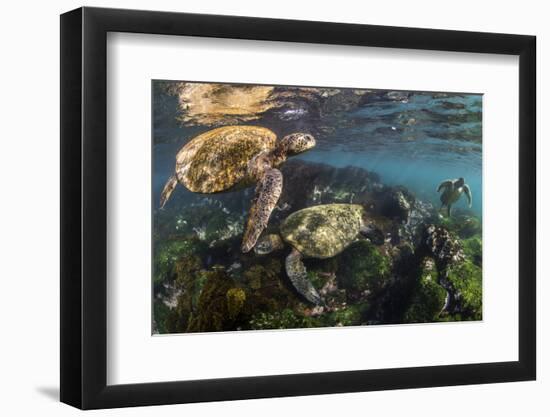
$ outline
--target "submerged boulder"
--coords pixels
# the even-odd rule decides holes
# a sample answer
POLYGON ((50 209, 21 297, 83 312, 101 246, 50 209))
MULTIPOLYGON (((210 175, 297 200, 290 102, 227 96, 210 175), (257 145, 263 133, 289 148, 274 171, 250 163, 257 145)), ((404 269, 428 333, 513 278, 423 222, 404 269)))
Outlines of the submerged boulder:
POLYGON ((380 213, 387 217, 394 219, 402 223, 406 223, 409 219, 410 212, 413 207, 415 201, 414 196, 403 187, 399 187, 394 189, 385 189, 380 197, 380 213))
POLYGON ((482 273, 481 268, 473 263, 469 260, 466 260, 450 268, 446 276, 446 280, 449 284, 451 297, 451 302, 448 308, 449 313, 454 314, 460 314, 463 320, 482 320, 482 273))
POLYGON ((464 252, 467 257, 472 260, 473 263, 479 267, 482 267, 482 240, 480 236, 475 236, 468 239, 463 240, 464 252))
POLYGON ((187 332, 206 332, 215 331, 232 330, 236 320, 244 304, 245 296, 243 291, 236 287, 236 283, 226 274, 222 268, 215 268, 210 271, 203 272, 205 281, 203 285, 195 307, 190 315, 188 322, 187 332))
POLYGON ((410 303, 404 314, 403 319, 404 323, 434 322, 438 320, 440 314, 445 307, 447 292, 439 283, 439 277, 435 261, 431 258, 427 257, 421 261, 420 271, 418 281, 413 290, 410 303))
POLYGON ((481 320, 482 294, 481 251, 481 240, 473 238, 469 241, 463 242, 443 226, 428 225, 425 229, 422 243, 423 247, 422 253, 426 253, 434 259, 439 272, 439 284, 447 290, 448 296, 441 319, 447 319, 454 315, 454 319, 463 320, 481 320), (463 248, 466 242, 466 249, 463 248))
POLYGON ((464 254, 460 241, 444 227, 431 224, 424 229, 423 237, 421 244, 426 252, 436 260, 438 268, 441 270, 445 269, 449 266, 464 260, 464 254))
POLYGON ((481 236, 482 232, 482 227, 480 219, 461 209, 456 209, 456 212, 450 217, 444 217, 440 218, 439 223, 454 233, 459 237, 463 239, 467 239, 476 236, 481 236))
POLYGON ((303 328, 318 327, 319 323, 314 318, 298 314, 294 311, 290 309, 285 309, 281 311, 267 312, 260 312, 255 314, 250 321, 250 328, 253 330, 288 329, 297 328, 303 328))
POLYGON ((380 292, 387 283, 390 275, 391 267, 391 261, 389 257, 382 254, 377 247, 367 241, 359 241, 350 246, 340 257, 339 262, 338 277, 339 287, 346 289, 348 294, 348 300, 367 298, 370 295, 380 292))

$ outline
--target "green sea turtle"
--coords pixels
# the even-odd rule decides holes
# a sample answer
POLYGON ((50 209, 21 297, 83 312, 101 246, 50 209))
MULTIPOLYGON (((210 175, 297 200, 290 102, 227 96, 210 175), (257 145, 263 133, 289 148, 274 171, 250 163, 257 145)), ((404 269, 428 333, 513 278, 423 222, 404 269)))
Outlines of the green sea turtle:
POLYGON ((281 171, 277 169, 288 157, 305 151, 315 146, 315 140, 312 135, 305 133, 294 133, 277 140, 276 134, 267 128, 256 126, 225 126, 208 131, 195 137, 180 149, 176 156, 175 171, 168 180, 161 194, 160 203, 161 209, 165 205, 178 182, 194 193, 215 193, 249 186, 256 184, 256 192, 250 210, 241 246, 242 252, 248 252, 253 248, 258 238, 267 225, 270 215, 276 204, 282 191, 283 179, 281 171))
POLYGON ((363 206, 356 204, 325 204, 306 208, 295 212, 288 216, 280 225, 280 235, 272 234, 262 237, 254 248, 255 254, 262 255, 284 248, 284 242, 290 245, 292 249, 285 262, 286 273, 297 291, 308 301, 317 305, 323 304, 319 294, 307 277, 307 272, 301 258, 314 258, 323 259, 335 256, 345 250, 360 234, 375 240, 383 239, 380 231, 372 226, 364 225, 363 218, 365 213, 363 206))
POLYGON ((472 196, 471 191, 469 187, 465 182, 464 178, 460 177, 460 178, 452 180, 446 180, 441 183, 437 188, 437 192, 443 191, 440 197, 442 204, 441 209, 445 206, 447 207, 447 216, 451 217, 451 207, 459 198, 463 193, 467 198, 470 209, 472 205, 472 196))

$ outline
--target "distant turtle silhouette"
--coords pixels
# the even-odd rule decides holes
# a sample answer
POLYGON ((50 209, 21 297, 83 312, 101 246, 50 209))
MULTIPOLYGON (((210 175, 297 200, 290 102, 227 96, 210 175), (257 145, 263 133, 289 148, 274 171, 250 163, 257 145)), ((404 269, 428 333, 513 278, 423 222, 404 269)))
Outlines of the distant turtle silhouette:
POLYGON ((459 199, 463 193, 467 198, 470 209, 472 205, 472 196, 471 191, 469 187, 465 182, 464 178, 460 177, 460 178, 452 180, 446 180, 441 183, 437 188, 437 192, 441 192, 443 189, 443 192, 440 197, 442 204, 441 209, 446 206, 447 210, 447 216, 450 217, 451 215, 451 208, 454 203, 459 200, 459 199))

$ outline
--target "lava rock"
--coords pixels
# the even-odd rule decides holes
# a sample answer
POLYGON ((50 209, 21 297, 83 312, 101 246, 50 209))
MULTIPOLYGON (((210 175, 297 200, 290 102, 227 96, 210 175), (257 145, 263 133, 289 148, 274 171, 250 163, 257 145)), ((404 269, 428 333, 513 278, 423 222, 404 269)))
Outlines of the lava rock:
POLYGON ((451 234, 446 228, 431 224, 426 227, 424 232, 423 243, 429 255, 433 257, 438 264, 438 269, 444 269, 451 265, 459 262, 465 259, 464 253, 460 241, 451 234))

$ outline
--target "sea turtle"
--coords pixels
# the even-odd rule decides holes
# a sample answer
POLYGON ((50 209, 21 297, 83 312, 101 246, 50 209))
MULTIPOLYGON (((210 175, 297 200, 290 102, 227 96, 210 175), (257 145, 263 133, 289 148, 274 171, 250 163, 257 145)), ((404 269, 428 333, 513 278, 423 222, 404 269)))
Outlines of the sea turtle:
POLYGON ((267 225, 270 215, 278 200, 282 190, 283 181, 282 174, 277 168, 290 156, 303 152, 315 146, 315 140, 312 135, 305 133, 294 133, 277 140, 276 134, 267 128, 256 126, 226 126, 207 131, 195 137, 180 149, 176 156, 175 171, 168 180, 161 194, 160 203, 161 209, 165 205, 178 182, 194 193, 215 193, 249 186, 256 184, 256 192, 250 210, 241 246, 242 252, 248 252, 253 248, 258 238, 267 225))
POLYGON ((288 216, 281 224, 279 229, 280 233, 267 235, 260 239, 254 249, 256 254, 263 255, 284 248, 284 242, 290 245, 292 249, 285 262, 286 273, 297 291, 310 302, 319 305, 323 303, 321 298, 314 286, 307 278, 307 272, 301 258, 314 258, 323 259, 335 256, 345 250, 360 234, 374 241, 383 241, 382 231, 373 226, 364 224, 363 219, 365 211, 362 205, 354 204, 325 204, 306 208, 295 212, 288 216))
POLYGON ((452 180, 446 180, 441 183, 437 188, 437 192, 443 191, 440 197, 442 204, 441 209, 445 206, 447 207, 447 216, 450 217, 451 215, 451 207, 460 197, 464 193, 468 201, 468 204, 471 209, 472 201, 472 196, 471 191, 469 187, 465 182, 464 178, 460 177, 460 178, 452 180))

